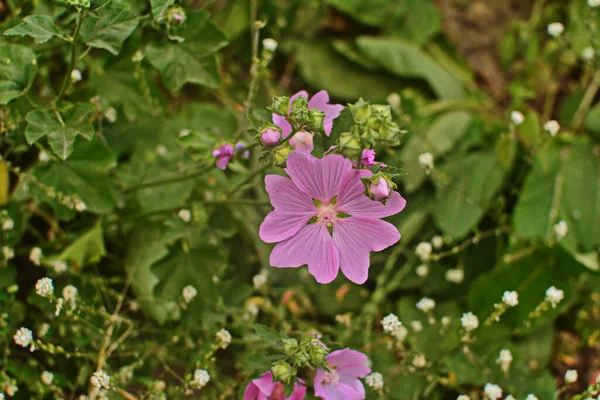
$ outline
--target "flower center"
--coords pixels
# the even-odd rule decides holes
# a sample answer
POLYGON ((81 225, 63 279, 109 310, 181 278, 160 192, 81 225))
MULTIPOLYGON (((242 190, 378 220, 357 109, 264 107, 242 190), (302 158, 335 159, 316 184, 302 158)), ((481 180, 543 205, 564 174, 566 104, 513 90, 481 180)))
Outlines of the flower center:
POLYGON ((323 223, 329 227, 335 222, 337 218, 337 214, 334 210, 334 204, 330 204, 328 205, 321 205, 319 212, 317 215, 317 222, 323 223))
POLYGON ((334 384, 339 382, 340 378, 338 374, 335 370, 331 369, 331 372, 325 374, 323 379, 323 383, 328 384, 334 384))

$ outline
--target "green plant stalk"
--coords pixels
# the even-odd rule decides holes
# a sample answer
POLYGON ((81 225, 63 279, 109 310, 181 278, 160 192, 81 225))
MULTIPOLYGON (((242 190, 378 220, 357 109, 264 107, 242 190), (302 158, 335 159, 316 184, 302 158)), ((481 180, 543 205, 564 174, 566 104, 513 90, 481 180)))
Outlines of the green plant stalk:
POLYGON ((593 76, 590 83, 578 108, 572 120, 571 127, 575 132, 580 128, 581 124, 593 101, 600 88, 600 74, 596 72, 593 76))
POLYGON ((61 88, 56 98, 53 103, 56 104, 61 99, 69 85, 71 78, 71 74, 75 66, 77 59, 77 42, 82 24, 85 15, 85 11, 83 12, 79 9, 78 11, 76 25, 71 43, 72 44, 71 51, 71 61, 66 75, 61 88))

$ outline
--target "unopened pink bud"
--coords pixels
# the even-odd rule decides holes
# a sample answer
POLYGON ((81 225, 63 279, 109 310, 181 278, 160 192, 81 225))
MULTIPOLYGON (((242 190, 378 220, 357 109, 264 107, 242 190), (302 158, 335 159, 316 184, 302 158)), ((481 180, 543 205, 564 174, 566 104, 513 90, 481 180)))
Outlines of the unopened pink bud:
POLYGON ((377 184, 371 184, 369 187, 373 199, 378 201, 386 199, 390 196, 391 190, 389 183, 386 179, 382 177, 379 180, 377 184))
POLYGON ((313 138, 314 134, 303 130, 301 130, 295 134, 289 141, 290 145, 296 150, 300 151, 304 151, 310 153, 313 151, 314 147, 313 142, 313 138))
POLYGON ((278 144, 281 138, 281 133, 277 130, 271 128, 267 128, 260 136, 261 141, 265 146, 269 146, 270 147, 275 145, 278 144))

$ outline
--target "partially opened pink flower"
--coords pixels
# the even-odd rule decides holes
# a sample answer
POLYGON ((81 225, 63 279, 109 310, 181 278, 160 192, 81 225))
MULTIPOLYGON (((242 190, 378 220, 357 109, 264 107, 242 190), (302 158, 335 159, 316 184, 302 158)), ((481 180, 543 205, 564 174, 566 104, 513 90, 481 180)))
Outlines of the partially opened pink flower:
POLYGON ((269 371, 261 375, 261 377, 250 382, 246 388, 244 395, 244 400, 303 400, 306 395, 307 388, 303 385, 295 382, 293 394, 289 397, 285 397, 284 386, 279 382, 273 382, 272 373, 269 371))
POLYGON ((228 144, 223 144, 217 149, 213 150, 212 155, 216 157, 216 164, 219 169, 225 170, 227 166, 230 161, 234 156, 234 149, 232 145, 228 144))
MULTIPOLYGON (((329 96, 326 90, 322 90, 317 93, 309 100, 308 93, 303 90, 290 97, 290 110, 292 104, 295 99, 301 96, 307 99, 309 109, 315 108, 324 112, 325 116, 323 123, 324 130, 326 135, 329 136, 331 132, 333 124, 333 120, 339 116, 344 107, 338 104, 329 104, 329 96)), ((276 114, 272 114, 273 122, 276 125, 282 130, 283 136, 285 138, 292 132, 292 128, 288 121, 282 116, 276 114)))
POLYGON ((369 256, 371 251, 380 251, 396 243, 400 238, 400 234, 394 225, 379 219, 399 213, 407 203, 398 192, 392 192, 385 205, 365 196, 365 188, 361 178, 372 175, 370 171, 352 169, 351 161, 338 154, 328 155, 320 159, 304 152, 294 151, 288 157, 286 171, 291 179, 276 175, 266 175, 265 182, 274 210, 267 215, 258 232, 262 240, 269 243, 277 243, 270 256, 271 266, 284 268, 297 267, 307 264, 309 271, 319 283, 329 283, 335 279, 340 268, 347 278, 360 285, 367 280, 370 263, 369 256))
POLYGON ((366 365, 368 358, 365 354, 348 348, 330 353, 327 358, 329 372, 322 370, 318 370, 315 376, 314 381, 315 396, 319 397, 325 400, 360 400, 365 399, 365 390, 363 385, 359 378, 363 378, 372 371, 366 365))

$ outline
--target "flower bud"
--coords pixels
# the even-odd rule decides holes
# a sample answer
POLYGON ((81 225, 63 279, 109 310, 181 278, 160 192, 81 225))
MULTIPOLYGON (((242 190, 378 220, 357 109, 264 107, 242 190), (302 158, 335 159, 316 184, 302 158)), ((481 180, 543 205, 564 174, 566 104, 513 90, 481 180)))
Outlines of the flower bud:
POLYGON ((225 170, 229 162, 234 156, 234 147, 229 144, 223 144, 217 149, 212 152, 212 155, 216 157, 216 164, 219 169, 225 170))
POLYGON ((349 106, 353 116, 354 121, 358 123, 363 123, 367 121, 371 115, 371 106, 361 98, 354 104, 349 106))
POLYGON ((308 119, 309 119, 307 124, 309 128, 316 131, 317 130, 322 130, 323 128, 323 124, 325 117, 325 112, 322 111, 316 108, 313 108, 308 110, 308 119))
POLYGON ((274 150, 274 161, 275 165, 282 166, 286 165, 287 158, 289 155, 293 150, 293 149, 289 144, 288 142, 285 142, 274 150))
POLYGON ((281 133, 277 130, 273 128, 269 127, 264 129, 263 129, 260 135, 260 139, 261 141, 264 145, 269 147, 274 146, 279 143, 279 142, 281 138, 281 133))
POLYGON ((369 187, 369 191, 373 199, 379 201, 383 200, 389 197, 391 193, 391 188, 388 180, 384 177, 380 177, 376 184, 372 182, 369 187))
POLYGON ((287 362, 283 360, 280 360, 272 364, 271 369, 272 375, 273 373, 274 380, 279 381, 285 383, 290 383, 292 379, 296 374, 296 372, 292 366, 287 362))
POLYGON ((339 140, 339 145, 341 149, 345 149, 356 150, 357 154, 362 149, 360 141, 352 132, 341 133, 339 140))
POLYGON ((270 111, 278 115, 285 116, 289 115, 290 107, 290 98, 286 96, 273 96, 272 104, 269 108, 270 111))
POLYGON ((298 347, 298 342, 296 339, 292 338, 287 338, 289 339, 282 339, 284 352, 289 355, 292 355, 297 351, 298 347))
POLYGON ((314 134, 312 132, 308 132, 304 130, 301 130, 294 134, 290 140, 289 139, 289 143, 294 150, 302 151, 310 153, 313 151, 314 147, 313 142, 313 138, 314 134))
POLYGON ((313 365, 321 365, 326 363, 326 357, 329 353, 328 349, 320 340, 316 339, 311 342, 311 346, 309 352, 310 358, 313 365))
POLYGON ((306 98, 302 96, 298 96, 293 102, 292 105, 291 116, 294 121, 299 125, 303 125, 309 122, 309 113, 308 102, 306 98))

